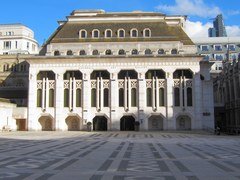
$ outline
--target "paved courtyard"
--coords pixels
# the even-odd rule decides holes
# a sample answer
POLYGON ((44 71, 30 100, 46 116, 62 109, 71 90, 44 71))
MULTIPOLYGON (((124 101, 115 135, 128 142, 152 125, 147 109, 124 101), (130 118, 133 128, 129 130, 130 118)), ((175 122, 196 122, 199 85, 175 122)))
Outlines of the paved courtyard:
POLYGON ((224 179, 229 180, 240 179, 240 136, 217 136, 208 134, 172 132, 0 132, 0 179, 23 179, 30 180, 34 179, 41 180, 49 179, 64 180, 82 180, 86 179, 97 180, 104 179, 122 180, 139 179, 143 180, 162 179, 170 180, 179 179, 183 180, 212 179, 224 179))

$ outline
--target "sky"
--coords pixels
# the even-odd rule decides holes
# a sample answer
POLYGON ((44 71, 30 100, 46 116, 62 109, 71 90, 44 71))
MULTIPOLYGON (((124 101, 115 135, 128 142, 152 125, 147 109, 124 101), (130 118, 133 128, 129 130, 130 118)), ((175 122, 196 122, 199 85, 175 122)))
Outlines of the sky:
POLYGON ((58 26, 57 20, 65 20, 65 17, 69 15, 73 10, 80 9, 102 9, 108 12, 129 12, 137 10, 142 11, 158 12, 170 15, 187 15, 188 17, 186 24, 186 31, 189 36, 194 38, 197 37, 207 37, 207 31, 209 27, 212 27, 212 18, 216 17, 217 14, 222 13, 224 18, 224 24, 225 24, 228 36, 240 36, 240 0, 166 0, 39 0, 13 0, 9 1, 1 1, 0 10, 0 24, 21 23, 33 30, 35 34, 35 39, 39 42, 40 46, 55 30, 58 26))

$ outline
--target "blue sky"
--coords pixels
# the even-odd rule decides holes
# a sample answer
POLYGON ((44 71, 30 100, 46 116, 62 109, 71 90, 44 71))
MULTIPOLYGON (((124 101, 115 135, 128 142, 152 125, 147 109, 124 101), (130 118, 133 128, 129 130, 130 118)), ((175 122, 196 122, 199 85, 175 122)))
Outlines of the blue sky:
POLYGON ((193 36, 200 36, 206 33, 206 29, 210 26, 212 22, 211 18, 215 17, 219 13, 223 13, 225 24, 227 27, 228 34, 231 36, 240 36, 240 0, 213 0, 209 2, 209 0, 42 0, 38 1, 28 0, 11 0, 11 4, 9 1, 1 1, 0 12, 0 24, 17 23, 21 23, 31 28, 35 33, 35 37, 40 44, 42 44, 44 40, 48 38, 58 26, 57 21, 60 20, 64 20, 66 16, 70 14, 75 9, 103 9, 107 12, 120 11, 131 11, 135 10, 161 12, 167 14, 173 14, 188 15, 188 20, 192 23, 191 26, 196 32, 193 36), (204 29, 200 32, 201 27, 204 29))

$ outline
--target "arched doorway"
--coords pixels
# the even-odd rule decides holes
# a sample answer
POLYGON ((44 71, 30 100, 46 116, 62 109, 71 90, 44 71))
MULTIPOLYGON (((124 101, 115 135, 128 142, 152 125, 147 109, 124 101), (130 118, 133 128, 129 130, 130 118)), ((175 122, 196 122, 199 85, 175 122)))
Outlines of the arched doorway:
POLYGON ((135 122, 135 118, 132 116, 123 116, 120 120, 120 130, 123 131, 133 131, 136 129, 134 128, 135 122))
POLYGON ((79 131, 80 129, 80 119, 76 116, 70 116, 68 117, 67 117, 65 121, 68 127, 68 131, 79 131))
POLYGON ((152 115, 152 116, 148 118, 148 130, 152 130, 154 131, 159 130, 163 130, 163 118, 159 115, 152 115))
POLYGON ((179 130, 191 130, 191 118, 189 116, 185 115, 180 115, 182 116, 178 116, 176 120, 176 129, 179 130))
POLYGON ((49 116, 43 116, 38 119, 40 120, 38 120, 41 125, 42 129, 42 131, 53 131, 53 119, 49 116))
POLYGON ((102 116, 95 116, 93 120, 93 130, 96 131, 107 131, 107 125, 108 121, 106 117, 102 116))

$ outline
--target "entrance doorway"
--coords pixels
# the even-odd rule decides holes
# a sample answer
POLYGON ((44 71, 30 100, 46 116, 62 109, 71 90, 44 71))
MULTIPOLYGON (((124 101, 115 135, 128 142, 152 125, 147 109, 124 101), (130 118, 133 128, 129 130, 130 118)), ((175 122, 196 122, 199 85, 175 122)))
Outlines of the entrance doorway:
POLYGON ((27 131, 26 119, 17 119, 16 122, 17 126, 17 130, 20 131, 27 131))
POLYGON ((123 116, 120 120, 120 130, 123 131, 133 131, 136 129, 134 128, 135 122, 135 118, 132 116, 123 116))
POLYGON ((93 130, 96 131, 107 131, 107 123, 108 121, 106 117, 102 116, 96 116, 95 118, 94 116, 93 123, 93 130))
POLYGON ((149 117, 148 122, 148 130, 156 131, 159 130, 163 130, 163 118, 161 116, 157 115, 152 115, 154 116, 149 117))
POLYGON ((176 129, 179 130, 191 130, 191 118, 189 116, 185 115, 180 115, 182 116, 178 116, 178 118, 176 120, 176 129))

